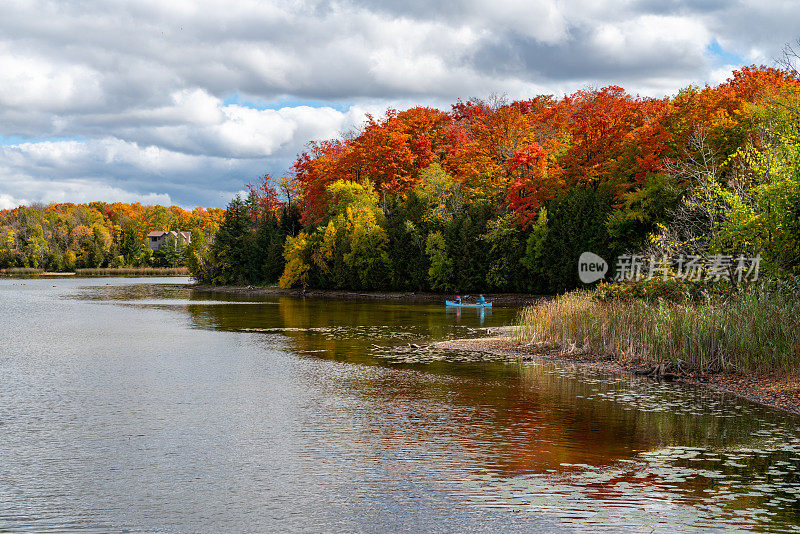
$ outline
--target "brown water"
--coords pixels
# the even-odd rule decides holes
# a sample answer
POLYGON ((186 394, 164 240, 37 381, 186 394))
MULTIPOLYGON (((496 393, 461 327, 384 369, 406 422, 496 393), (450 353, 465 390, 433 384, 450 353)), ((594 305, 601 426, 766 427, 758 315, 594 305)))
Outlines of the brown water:
POLYGON ((554 365, 488 361, 480 356, 425 348, 433 340, 484 335, 487 328, 513 324, 517 309, 447 311, 440 305, 276 298, 260 300, 196 294, 181 287, 181 279, 64 279, 60 280, 0 280, 0 531, 228 532, 249 531, 591 531, 664 532, 689 531, 800 531, 800 435, 797 418, 701 389, 554 365))

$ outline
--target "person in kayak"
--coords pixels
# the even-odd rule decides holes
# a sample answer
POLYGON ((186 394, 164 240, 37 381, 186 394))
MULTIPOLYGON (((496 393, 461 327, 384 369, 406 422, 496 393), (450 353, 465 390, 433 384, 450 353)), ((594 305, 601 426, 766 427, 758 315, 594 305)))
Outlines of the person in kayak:
POLYGON ((482 294, 479 296, 478 303, 480 305, 484 305, 485 303, 485 299, 483 295, 482 294))
POLYGON ((461 304, 462 302, 462 300, 460 296, 458 294, 455 298, 455 303, 457 304, 461 304))

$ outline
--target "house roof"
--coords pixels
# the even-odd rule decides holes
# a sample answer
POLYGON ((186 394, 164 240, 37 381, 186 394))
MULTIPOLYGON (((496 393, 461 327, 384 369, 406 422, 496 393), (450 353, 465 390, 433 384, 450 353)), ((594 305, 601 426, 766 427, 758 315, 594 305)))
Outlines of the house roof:
POLYGON ((183 238, 188 239, 191 237, 191 232, 185 231, 152 231, 147 234, 147 237, 161 237, 167 234, 171 233, 177 237, 179 233, 183 238))

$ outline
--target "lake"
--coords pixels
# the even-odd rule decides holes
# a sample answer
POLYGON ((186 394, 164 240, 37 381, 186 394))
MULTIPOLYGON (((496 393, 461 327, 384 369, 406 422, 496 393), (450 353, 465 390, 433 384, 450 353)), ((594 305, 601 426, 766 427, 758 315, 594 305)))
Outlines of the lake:
POLYGON ((0 531, 61 532, 249 532, 266 531, 337 532, 566 531, 663 532, 800 531, 800 434, 796 417, 700 388, 578 368, 570 365, 491 360, 486 356, 427 348, 432 341, 486 335, 489 328, 514 324, 518 309, 450 312, 441 305, 197 294, 184 287, 187 279, 0 279, 0 531))

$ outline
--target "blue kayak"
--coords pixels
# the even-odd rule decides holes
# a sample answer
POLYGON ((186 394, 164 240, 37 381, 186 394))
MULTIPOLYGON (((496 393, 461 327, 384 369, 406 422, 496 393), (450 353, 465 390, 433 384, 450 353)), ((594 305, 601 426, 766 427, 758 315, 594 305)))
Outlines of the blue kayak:
POLYGON ((492 308, 492 302, 486 302, 482 304, 460 304, 452 301, 446 300, 446 307, 474 308, 492 308))

